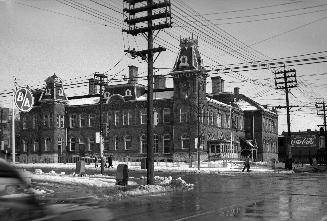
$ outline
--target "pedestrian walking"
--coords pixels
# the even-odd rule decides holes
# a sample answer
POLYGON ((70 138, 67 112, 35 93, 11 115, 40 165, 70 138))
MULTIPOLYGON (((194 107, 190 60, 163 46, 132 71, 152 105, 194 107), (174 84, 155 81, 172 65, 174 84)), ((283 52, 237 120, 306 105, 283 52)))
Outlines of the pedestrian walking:
POLYGON ((244 163, 244 166, 242 170, 243 173, 246 168, 248 173, 249 171, 250 173, 250 159, 249 155, 248 155, 244 163))
POLYGON ((96 169, 98 166, 98 160, 96 156, 94 156, 95 166, 96 169))
POLYGON ((112 156, 111 154, 108 158, 108 168, 112 167, 113 168, 112 160, 112 156))

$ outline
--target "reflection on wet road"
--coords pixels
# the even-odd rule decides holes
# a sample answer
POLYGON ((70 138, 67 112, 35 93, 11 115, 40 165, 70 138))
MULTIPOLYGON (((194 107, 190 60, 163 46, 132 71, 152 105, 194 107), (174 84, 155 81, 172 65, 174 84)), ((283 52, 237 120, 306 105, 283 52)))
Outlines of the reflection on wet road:
POLYGON ((228 175, 207 175, 189 174, 181 177, 188 182, 195 184, 195 190, 188 192, 177 192, 155 195, 146 197, 136 197, 131 200, 127 200, 104 203, 104 206, 108 208, 113 212, 113 216, 115 220, 218 220, 299 220, 307 221, 312 220, 325 220, 327 213, 327 174, 313 174, 257 175, 246 174, 228 175))

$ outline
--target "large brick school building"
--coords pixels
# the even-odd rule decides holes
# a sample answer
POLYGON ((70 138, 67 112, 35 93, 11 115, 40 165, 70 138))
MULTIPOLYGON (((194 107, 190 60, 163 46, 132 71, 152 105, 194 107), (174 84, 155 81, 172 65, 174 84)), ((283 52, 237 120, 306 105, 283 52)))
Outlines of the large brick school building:
MULTIPOLYGON (((249 98, 239 93, 239 88, 234 89, 234 93, 224 92, 224 80, 219 77, 212 77, 212 94, 207 94, 206 87, 208 72, 204 69, 198 48, 198 42, 194 39, 181 39, 180 46, 180 51, 170 75, 173 79, 173 88, 166 88, 166 76, 154 76, 154 113, 155 118, 154 135, 154 157, 159 160, 175 160, 188 161, 190 156, 195 157, 197 150, 197 138, 200 137, 200 153, 203 160, 209 158, 213 159, 232 158, 237 159, 245 152, 252 153, 257 160, 277 159, 277 113, 258 104, 249 98), (243 108, 245 103, 253 109, 243 108)), ((45 80, 45 89, 34 91, 36 100, 33 109, 27 113, 21 113, 21 125, 20 158, 25 161, 27 156, 33 161, 44 161, 57 162, 60 157, 67 152, 77 156, 81 149, 85 150, 87 155, 99 154, 99 145, 96 141, 96 134, 99 130, 99 104, 100 100, 99 89, 95 84, 93 79, 89 79, 89 94, 67 98, 63 88, 63 81, 54 74, 45 80)), ((127 157, 138 159, 146 157, 146 116, 147 94, 146 87, 138 82, 138 68, 134 66, 129 66, 129 77, 127 83, 112 85, 108 84, 104 88, 104 97, 102 107, 102 122, 105 126, 104 141, 104 155, 112 154, 117 160, 127 157)))

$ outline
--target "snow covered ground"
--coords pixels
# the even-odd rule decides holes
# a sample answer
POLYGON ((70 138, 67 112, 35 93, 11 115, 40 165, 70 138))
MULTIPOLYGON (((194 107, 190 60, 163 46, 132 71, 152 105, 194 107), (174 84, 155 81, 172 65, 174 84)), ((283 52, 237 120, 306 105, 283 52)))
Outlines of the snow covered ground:
MULTIPOLYGON (((52 163, 46 164, 42 163, 28 164, 16 163, 14 167, 25 170, 23 175, 29 179, 38 184, 34 190, 35 194, 40 195, 52 194, 57 190, 50 188, 55 184, 59 184, 62 186, 76 186, 76 188, 85 188, 94 193, 99 191, 99 189, 105 190, 106 193, 100 197, 115 199, 125 198, 129 196, 134 196, 173 191, 185 191, 193 189, 193 184, 186 183, 183 179, 179 178, 175 179, 171 177, 155 177, 155 185, 139 185, 134 177, 130 177, 127 187, 116 186, 116 176, 101 175, 99 167, 95 169, 94 164, 86 165, 86 175, 81 177, 74 173, 76 166, 75 162, 66 164, 60 163, 52 163), (51 171, 46 173, 42 171, 51 171)), ((197 162, 193 162, 192 167, 186 163, 155 162, 155 172, 161 172, 174 173, 172 172, 211 174, 242 173, 243 163, 236 161, 231 162, 215 161, 217 162, 201 163, 201 167, 199 171, 197 167, 197 162)), ((271 166, 263 163, 252 163, 250 171, 251 174, 282 173, 292 173, 292 171, 287 171, 280 169, 271 169, 271 166)), ((128 171, 146 171, 141 168, 140 162, 113 162, 114 168, 105 168, 106 175, 110 169, 115 175, 117 165, 122 163, 128 165, 128 171)), ((144 176, 136 179, 146 179, 144 176)), ((277 165, 277 167, 282 167, 277 165)))
MULTIPOLYGON (((155 171, 168 172, 180 172, 203 173, 222 173, 241 172, 243 167, 242 161, 216 161, 212 162, 201 162, 200 169, 199 171, 197 167, 197 162, 193 162, 191 168, 189 163, 179 162, 155 162, 154 167, 155 171)), ((65 164, 61 163, 51 163, 47 164, 43 163, 33 163, 27 164, 17 163, 15 166, 19 168, 26 168, 24 169, 33 168, 61 169, 59 168, 75 170, 77 164, 73 163, 69 163, 65 164)), ((282 169, 284 165, 282 164, 276 164, 275 169, 272 169, 271 165, 266 163, 256 162, 251 164, 251 168, 250 169, 252 173, 292 173, 292 171, 286 171, 282 169)), ((140 162, 121 162, 113 161, 114 168, 108 170, 115 170, 115 167, 119 164, 127 164, 129 171, 142 171, 140 162)), ((100 171, 100 168, 95 168, 93 163, 86 166, 86 170, 100 171)))

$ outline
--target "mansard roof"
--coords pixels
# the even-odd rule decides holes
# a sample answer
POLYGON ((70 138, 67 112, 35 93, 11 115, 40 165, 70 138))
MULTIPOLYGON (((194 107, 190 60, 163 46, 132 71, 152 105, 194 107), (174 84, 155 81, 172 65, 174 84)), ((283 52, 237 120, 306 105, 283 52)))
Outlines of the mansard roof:
POLYGON ((202 62, 200 54, 198 48, 198 41, 199 40, 191 38, 180 39, 180 50, 176 60, 173 68, 173 72, 185 71, 196 70, 203 70, 202 66, 201 62, 202 62))
POLYGON ((67 102, 68 99, 67 98, 65 94, 62 82, 62 80, 55 74, 46 79, 45 81, 46 85, 39 99, 39 102, 67 102))

